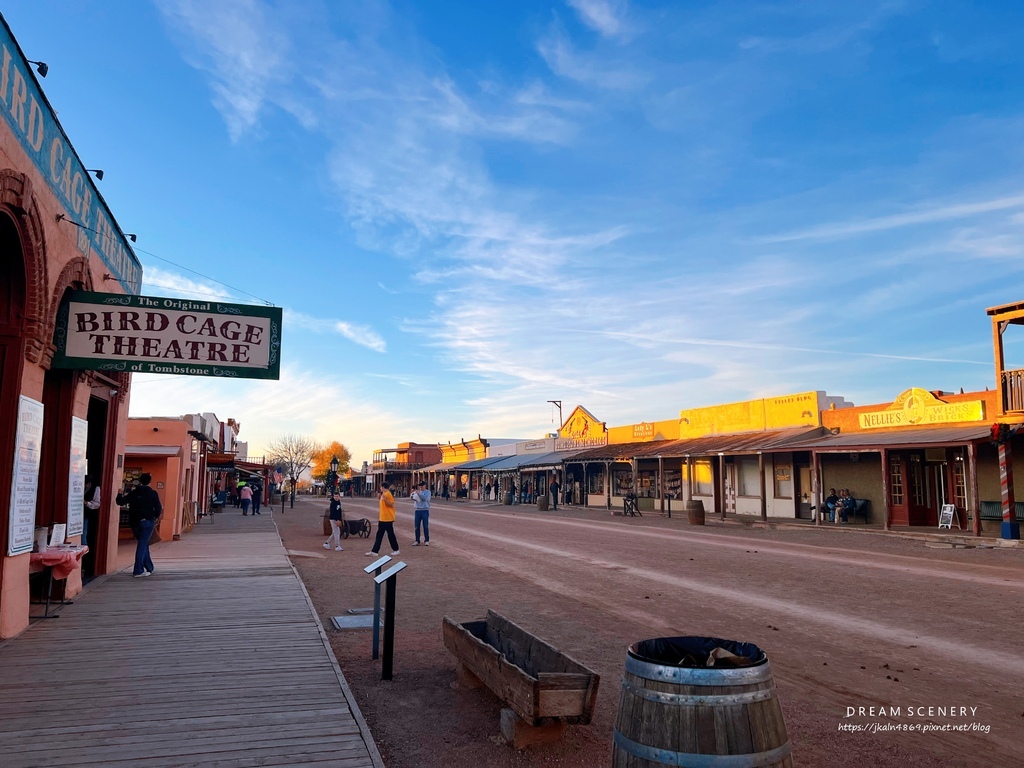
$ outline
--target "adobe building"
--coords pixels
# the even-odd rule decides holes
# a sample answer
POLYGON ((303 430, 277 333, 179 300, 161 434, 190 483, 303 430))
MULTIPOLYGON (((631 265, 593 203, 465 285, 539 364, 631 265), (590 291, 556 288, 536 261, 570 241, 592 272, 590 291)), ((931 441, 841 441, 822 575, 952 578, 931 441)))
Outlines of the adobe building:
MULTIPOLYGON (((143 272, 122 231, 69 140, 40 87, 40 82, 1 15, 0 18, 0 318, 0 511, 0 639, 15 636, 29 625, 31 556, 36 528, 66 523, 68 541, 79 541, 84 533, 90 551, 86 577, 111 572, 116 562, 119 518, 112 497, 122 478, 130 376, 120 364, 101 371, 58 369, 53 366, 57 312, 67 292, 77 289, 124 295, 138 293, 143 272), (83 509, 85 474, 95 476, 101 489, 101 507, 87 524, 83 509)), ((82 570, 77 570, 66 581, 67 596, 81 590, 82 570)))

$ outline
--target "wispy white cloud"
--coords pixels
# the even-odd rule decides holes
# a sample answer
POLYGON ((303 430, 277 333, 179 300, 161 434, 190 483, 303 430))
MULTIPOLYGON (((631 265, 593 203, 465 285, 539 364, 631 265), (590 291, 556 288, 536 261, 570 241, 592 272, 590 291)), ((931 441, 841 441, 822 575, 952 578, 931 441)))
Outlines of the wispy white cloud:
POLYGON ((180 298, 217 300, 237 302, 240 300, 224 285, 207 280, 199 280, 192 278, 154 266, 145 266, 144 271, 144 276, 142 289, 144 293, 180 298))
MULTIPOLYGON (((247 131, 256 126, 272 86, 288 80, 292 73, 289 67, 290 41, 287 34, 268 17, 267 8, 260 0, 219 0, 213 3, 202 0, 156 0, 170 25, 193 44, 188 48, 191 64, 209 73, 215 97, 214 103, 223 115, 232 139, 237 140, 247 131)), ((309 120, 309 112, 302 111, 299 116, 309 120)))
POLYGON ((584 24, 606 37, 613 38, 620 38, 628 36, 631 32, 630 26, 627 21, 628 9, 625 0, 566 0, 567 4, 575 10, 584 24))
POLYGON ((761 238, 762 242, 773 243, 823 239, 835 239, 923 224, 966 218, 987 213, 1024 207, 1024 195, 1013 195, 974 202, 931 205, 909 212, 820 225, 761 238))
POLYGON ((335 333, 361 346, 382 353, 387 351, 386 341, 375 331, 370 327, 336 319, 315 318, 293 310, 286 310, 284 314, 284 321, 289 327, 302 329, 318 333, 335 333))
POLYGON ((587 52, 579 50, 568 35, 556 23, 537 43, 537 49, 551 71, 560 76, 580 83, 605 89, 621 90, 625 91, 639 88, 649 82, 650 76, 642 70, 630 64, 611 62, 608 57, 597 51, 587 52))

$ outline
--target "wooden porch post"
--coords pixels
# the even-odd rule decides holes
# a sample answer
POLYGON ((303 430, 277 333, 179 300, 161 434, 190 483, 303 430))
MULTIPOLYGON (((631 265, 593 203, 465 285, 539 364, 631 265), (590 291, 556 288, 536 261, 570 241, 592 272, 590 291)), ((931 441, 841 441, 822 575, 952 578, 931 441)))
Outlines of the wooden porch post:
POLYGON ((634 455, 631 460, 632 488, 633 495, 638 497, 638 480, 637 459, 634 455))
POLYGON ((611 470, 611 462, 607 460, 605 462, 605 475, 606 497, 606 508, 610 510, 612 508, 611 499, 611 487, 612 483, 611 470))
POLYGON ((817 452, 812 451, 811 475, 813 515, 815 524, 820 526, 822 513, 822 495, 821 490, 822 482, 821 475, 820 458, 817 452))
POLYGON ((720 513, 722 521, 726 519, 727 509, 725 501, 725 457, 723 453, 719 453, 719 476, 715 496, 716 511, 720 513))
POLYGON ((889 468, 889 451, 884 448, 881 451, 882 477, 883 511, 883 526, 886 531, 891 530, 891 521, 892 513, 891 504, 889 468))
POLYGON ((660 504, 660 511, 663 516, 665 512, 665 492, 664 471, 663 458, 660 454, 658 457, 659 486, 660 504))
POLYGON ((1001 538, 1006 539, 1020 539, 1019 524, 1016 518, 1015 497, 1013 480, 1012 457, 1011 445, 1007 441, 998 443, 998 452, 1002 513, 1001 538))
POLYGON ((969 512, 972 517, 972 530, 975 536, 981 537, 980 497, 977 480, 977 449, 975 444, 972 442, 967 444, 968 468, 967 483, 969 512))
POLYGON ((767 516, 766 487, 765 480, 765 463, 763 453, 759 451, 758 456, 759 467, 760 487, 760 513, 762 521, 767 521, 767 516))
POLYGON ((686 481, 687 496, 686 501, 688 503, 693 500, 693 474, 694 464, 692 456, 686 455, 687 475, 687 483, 686 481))

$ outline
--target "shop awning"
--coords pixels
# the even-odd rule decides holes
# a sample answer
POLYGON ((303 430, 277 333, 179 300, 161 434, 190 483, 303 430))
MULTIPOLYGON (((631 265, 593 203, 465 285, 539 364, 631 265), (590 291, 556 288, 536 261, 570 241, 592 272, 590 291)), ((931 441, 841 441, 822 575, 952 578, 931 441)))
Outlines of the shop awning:
POLYGON ((481 459, 475 460, 468 462, 455 465, 450 465, 453 470, 463 471, 476 470, 484 468, 494 464, 508 457, 488 457, 481 459))
POLYGON ((913 428, 878 431, 864 431, 836 434, 826 434, 816 439, 803 440, 788 446, 794 450, 808 450, 826 452, 870 452, 885 449, 961 446, 969 443, 990 439, 990 426, 978 426, 934 428, 913 428))
POLYGON ((635 459, 678 458, 712 456, 720 454, 747 454, 751 453, 794 450, 794 443, 826 434, 821 427, 806 427, 793 429, 714 435, 696 438, 612 444, 579 452, 570 460, 574 462, 593 461, 608 461, 628 463, 635 459))
POLYGON ((578 455, 580 451, 561 451, 529 456, 527 461, 522 462, 519 469, 527 469, 538 470, 554 468, 561 466, 563 462, 570 460, 578 455))

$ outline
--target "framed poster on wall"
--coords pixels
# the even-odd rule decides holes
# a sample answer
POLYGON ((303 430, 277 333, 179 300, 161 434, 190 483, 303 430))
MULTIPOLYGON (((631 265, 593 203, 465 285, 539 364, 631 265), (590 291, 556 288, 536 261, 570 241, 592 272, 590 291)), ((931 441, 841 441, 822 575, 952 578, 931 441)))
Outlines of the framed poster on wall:
POLYGON ((34 541, 35 515, 40 463, 44 408, 44 404, 22 395, 19 401, 9 515, 8 556, 32 552, 34 541))

